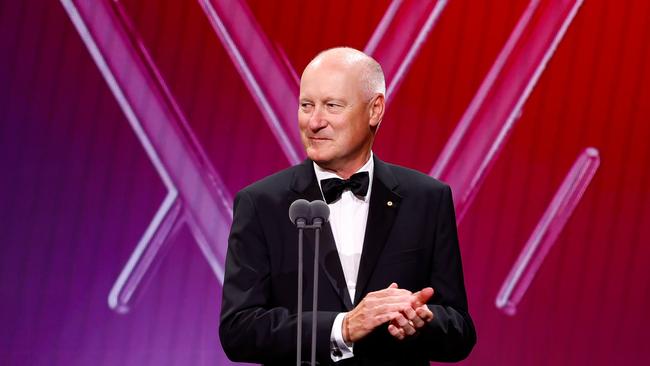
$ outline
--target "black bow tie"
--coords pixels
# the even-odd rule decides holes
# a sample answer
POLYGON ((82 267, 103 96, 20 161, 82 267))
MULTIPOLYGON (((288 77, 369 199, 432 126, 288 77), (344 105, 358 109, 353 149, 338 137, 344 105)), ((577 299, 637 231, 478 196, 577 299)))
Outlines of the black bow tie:
POLYGON ((367 193, 369 184, 369 174, 367 171, 353 174, 349 179, 345 180, 337 178, 333 178, 321 180, 321 185, 325 200, 329 204, 339 199, 344 190, 348 189, 357 196, 365 197, 367 193))

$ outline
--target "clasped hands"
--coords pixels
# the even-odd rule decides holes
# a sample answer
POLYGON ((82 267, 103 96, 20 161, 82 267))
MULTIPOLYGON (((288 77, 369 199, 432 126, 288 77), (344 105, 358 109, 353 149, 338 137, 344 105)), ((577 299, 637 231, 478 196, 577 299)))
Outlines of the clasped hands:
POLYGON ((389 287, 367 294, 356 307, 345 315, 342 326, 342 334, 345 341, 353 343, 361 339, 383 323, 390 322, 388 329, 389 333, 397 339, 402 340, 416 334, 418 330, 433 319, 433 314, 429 309, 426 304, 433 294, 434 290, 430 286, 415 293, 400 288, 393 282, 389 287))

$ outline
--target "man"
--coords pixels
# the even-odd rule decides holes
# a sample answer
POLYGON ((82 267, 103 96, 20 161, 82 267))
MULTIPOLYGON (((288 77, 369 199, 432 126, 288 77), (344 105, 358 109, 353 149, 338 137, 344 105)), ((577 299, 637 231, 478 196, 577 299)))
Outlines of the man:
MULTIPOLYGON (((237 193, 227 256, 223 291, 220 336, 224 350, 231 360, 276 365, 294 365, 296 341, 297 230, 287 217, 288 207, 295 199, 326 200, 332 214, 321 235, 319 303, 317 310, 317 359, 319 364, 372 365, 428 365, 429 360, 459 361, 468 355, 476 341, 475 331, 467 307, 451 192, 448 186, 419 172, 385 163, 372 154, 371 147, 385 110, 385 81, 380 65, 365 53, 349 48, 334 48, 321 53, 307 66, 301 78, 298 118, 301 136, 308 158, 303 163, 270 176, 237 193)), ((313 233, 305 232, 304 302, 302 355, 310 354, 312 279, 313 233)))

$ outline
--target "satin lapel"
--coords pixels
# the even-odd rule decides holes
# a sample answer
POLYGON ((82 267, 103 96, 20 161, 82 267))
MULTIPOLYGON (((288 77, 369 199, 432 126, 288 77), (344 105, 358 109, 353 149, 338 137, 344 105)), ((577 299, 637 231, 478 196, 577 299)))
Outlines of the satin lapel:
MULTIPOLYGON (((320 238, 319 263, 328 281, 334 289, 347 310, 352 310, 352 304, 348 290, 330 225, 326 223, 321 231, 320 238)), ((294 199, 303 198, 309 201, 318 200, 323 200, 322 194, 318 185, 313 168, 312 161, 307 159, 300 165, 296 171, 292 185, 292 190, 298 194, 291 199, 291 203, 294 199)), ((305 230, 304 253, 304 262, 309 263, 313 262, 313 256, 314 252, 313 247, 315 243, 315 234, 313 230, 305 230)))
POLYGON ((361 296, 365 294, 367 284, 375 269, 377 262, 386 243, 398 211, 401 198, 394 190, 398 185, 397 181, 385 163, 375 157, 375 169, 369 206, 369 210, 359 270, 357 278, 355 299, 354 304, 358 304, 360 300, 361 296))

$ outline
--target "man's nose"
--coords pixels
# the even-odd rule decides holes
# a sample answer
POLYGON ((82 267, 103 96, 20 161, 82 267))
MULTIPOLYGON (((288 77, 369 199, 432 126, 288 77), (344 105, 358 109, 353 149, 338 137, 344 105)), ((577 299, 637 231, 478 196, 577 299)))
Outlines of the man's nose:
POLYGON ((315 106, 314 110, 309 119, 308 125, 311 131, 318 131, 326 126, 327 122, 325 118, 325 114, 322 107, 315 106))

